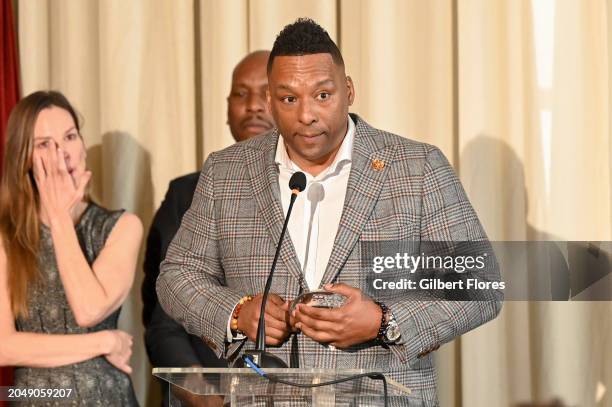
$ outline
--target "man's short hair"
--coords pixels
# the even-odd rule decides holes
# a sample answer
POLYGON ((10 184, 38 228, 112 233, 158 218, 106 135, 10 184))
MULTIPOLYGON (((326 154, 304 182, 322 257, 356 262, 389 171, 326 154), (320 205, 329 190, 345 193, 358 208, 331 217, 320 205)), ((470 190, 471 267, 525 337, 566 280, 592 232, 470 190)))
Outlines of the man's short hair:
POLYGON ((334 63, 340 66, 344 66, 343 58, 338 48, 327 32, 321 26, 311 19, 307 18, 299 18, 295 22, 284 27, 277 37, 275 41, 268 60, 267 69, 268 73, 271 71, 274 58, 278 56, 298 56, 322 53, 327 53, 331 54, 334 63))

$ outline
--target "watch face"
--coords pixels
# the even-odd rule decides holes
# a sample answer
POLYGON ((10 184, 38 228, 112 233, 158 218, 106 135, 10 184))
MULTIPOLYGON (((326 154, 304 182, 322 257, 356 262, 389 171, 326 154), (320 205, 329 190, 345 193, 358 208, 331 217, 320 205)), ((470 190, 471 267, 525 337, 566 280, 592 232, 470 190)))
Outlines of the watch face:
POLYGON ((399 327, 397 324, 390 324, 385 334, 386 338, 389 342, 394 342, 398 340, 401 334, 399 327))

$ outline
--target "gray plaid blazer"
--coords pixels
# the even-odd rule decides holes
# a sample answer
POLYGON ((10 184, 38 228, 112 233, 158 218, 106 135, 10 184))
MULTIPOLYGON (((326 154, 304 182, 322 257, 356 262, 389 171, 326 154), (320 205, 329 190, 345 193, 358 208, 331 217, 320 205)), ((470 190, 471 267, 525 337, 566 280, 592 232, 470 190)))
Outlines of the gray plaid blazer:
MULTIPOLYGON (((243 295, 262 293, 285 217, 281 205, 277 166, 274 160, 279 132, 273 131, 210 154, 203 167, 191 206, 184 216, 181 226, 169 248, 157 282, 159 300, 165 311, 184 326, 188 332, 201 337, 220 356, 227 356, 226 329, 233 308, 243 295)), ((356 128, 351 169, 344 206, 332 253, 321 283, 340 282, 363 289, 367 273, 360 266, 360 242, 400 239, 448 241, 482 241, 488 239, 455 173, 439 149, 373 128, 357 115, 352 115, 356 128), (371 162, 377 159, 385 163, 382 169, 374 169, 371 162)), ((302 334, 296 334, 283 345, 269 350, 294 366, 328 368, 365 368, 383 371, 413 391, 415 405, 437 405, 435 371, 431 352, 452 339, 494 318, 500 311, 502 301, 419 301, 397 298, 387 305, 396 317, 402 333, 401 343, 388 348, 368 343, 341 350, 317 343, 302 334)), ((308 289, 289 234, 286 234, 271 290, 289 301, 308 289)), ((243 349, 253 348, 254 344, 248 340, 243 349)))

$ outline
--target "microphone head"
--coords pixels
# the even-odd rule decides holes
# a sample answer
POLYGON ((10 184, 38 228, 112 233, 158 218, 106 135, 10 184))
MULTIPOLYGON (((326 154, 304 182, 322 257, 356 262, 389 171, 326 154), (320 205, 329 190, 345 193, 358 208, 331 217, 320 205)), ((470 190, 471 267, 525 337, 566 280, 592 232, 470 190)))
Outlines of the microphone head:
POLYGON ((294 173, 291 177, 289 181, 289 188, 292 190, 297 190, 297 191, 301 192, 305 189, 307 181, 304 173, 299 171, 294 173))

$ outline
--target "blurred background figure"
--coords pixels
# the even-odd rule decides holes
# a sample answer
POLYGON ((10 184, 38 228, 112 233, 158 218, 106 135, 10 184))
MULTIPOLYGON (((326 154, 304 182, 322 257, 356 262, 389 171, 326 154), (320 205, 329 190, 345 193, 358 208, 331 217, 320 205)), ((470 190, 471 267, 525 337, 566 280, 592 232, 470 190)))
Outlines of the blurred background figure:
MULTIPOLYGON (((168 316, 158 304, 155 284, 159 271, 159 265, 164 259, 168 247, 180 225, 183 215, 190 206, 200 173, 199 171, 177 178, 171 182, 163 202, 155 215, 147 240, 147 246, 144 264, 145 279, 142 286, 143 312, 143 321, 146 329, 145 334, 146 349, 153 367, 227 367, 226 361, 217 358, 213 351, 199 337, 188 334, 181 325, 168 316)), ((235 140, 239 142, 269 130, 275 126, 267 106, 266 95, 268 83, 266 69, 269 51, 255 51, 242 59, 233 70, 231 90, 227 100, 227 123, 235 140)), ((179 389, 174 390, 186 403, 196 404, 197 397, 179 389)), ((168 386, 162 386, 164 397, 164 405, 168 405, 168 386)))
POLYGON ((29 388, 71 389, 70 402, 87 404, 94 400, 104 405, 138 406, 129 375, 132 370, 129 364, 132 348, 132 336, 116 328, 121 305, 132 287, 142 234, 142 224, 135 215, 122 211, 109 211, 92 202, 87 193, 87 186, 92 174, 86 167, 86 151, 76 111, 61 93, 40 91, 27 96, 12 111, 7 128, 7 140, 0 189, 0 365, 16 366, 14 374, 15 386, 29 388))

